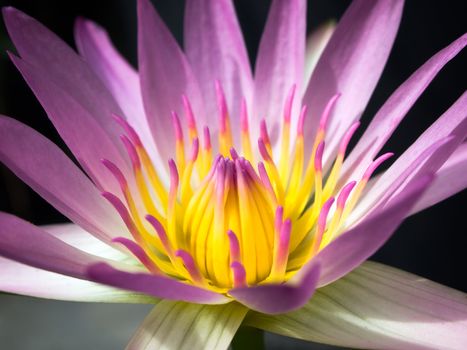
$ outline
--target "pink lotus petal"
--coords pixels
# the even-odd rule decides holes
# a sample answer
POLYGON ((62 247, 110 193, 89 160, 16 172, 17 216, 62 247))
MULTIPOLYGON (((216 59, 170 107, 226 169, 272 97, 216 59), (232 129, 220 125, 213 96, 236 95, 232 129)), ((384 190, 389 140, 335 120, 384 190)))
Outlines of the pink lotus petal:
POLYGON ((257 313, 250 313, 245 325, 296 338, 340 346, 347 348, 412 350, 417 349, 464 349, 467 339, 467 317, 467 303, 464 293, 438 284, 421 277, 380 264, 368 261, 346 276, 328 286, 318 289, 310 302, 301 309, 284 315, 270 316, 257 313))
POLYGON ((184 111, 182 95, 187 96, 190 102, 195 115, 203 126, 205 122, 205 114, 202 110, 201 99, 199 88, 190 66, 184 54, 171 34, 154 9, 149 0, 138 0, 138 53, 141 88, 144 106, 151 131, 162 159, 168 159, 174 156, 175 140, 172 131, 171 111, 175 111, 178 115, 183 115, 184 111))
MULTIPOLYGON (((110 287, 44 270, 29 266, 4 258, 0 258, 0 268, 2 275, 0 282, 0 291, 49 299, 68 300, 88 302, 107 302, 150 303, 152 298, 142 295, 137 295, 133 292, 118 290, 110 287)), ((129 257, 103 243, 75 224, 57 224, 40 227, 45 231, 60 240, 87 253, 104 258, 114 260, 122 260, 129 257)))
MULTIPOLYGON (((305 125, 305 139, 312 143, 313 137, 318 125, 318 118, 330 98, 339 91, 342 95, 334 110, 330 122, 328 135, 333 135, 329 141, 324 163, 326 169, 330 165, 331 155, 335 155, 339 143, 345 133, 354 122, 359 119, 365 108, 386 63, 399 26, 403 4, 402 0, 387 0, 375 1, 357 0, 352 2, 337 26, 313 73, 302 101, 310 108, 310 115, 316 119, 310 119, 305 125)), ((306 150, 312 149, 310 145, 306 150)))
POLYGON ((232 300, 221 294, 191 285, 185 284, 169 277, 153 275, 148 273, 132 273, 117 269, 105 263, 98 263, 88 268, 87 273, 90 279, 96 282, 101 283, 120 288, 143 293, 159 298, 206 304, 223 304, 232 300))
MULTIPOLYGON (((50 79, 48 70, 41 69, 11 54, 10 57, 44 108, 47 114, 62 138, 86 171, 90 173, 91 178, 96 181, 98 186, 106 185, 106 189, 117 192, 117 188, 110 179, 109 173, 102 165, 100 160, 104 158, 108 159, 119 166, 125 174, 129 174, 129 168, 118 146, 111 135, 88 110, 63 88, 55 83, 50 79)), ((110 114, 108 119, 112 119, 110 114)))
POLYGON ((361 200, 351 215, 357 217, 366 212, 374 206, 376 202, 389 193, 393 193, 398 188, 394 188, 394 184, 403 180, 402 175, 409 176, 413 174, 407 172, 407 167, 417 161, 423 153, 433 145, 450 136, 456 138, 452 148, 441 155, 441 159, 433 169, 434 173, 439 168, 460 143, 464 140, 467 135, 467 91, 429 128, 404 152, 378 180, 361 200), (388 188, 392 188, 391 192, 388 188))
POLYGON ((239 141, 240 131, 236 126, 240 117, 241 100, 243 96, 250 103, 253 80, 249 60, 244 42, 233 4, 231 0, 188 0, 186 4, 184 30, 184 44, 187 57, 198 79, 204 98, 207 115, 211 125, 216 125, 219 112, 216 103, 216 97, 214 82, 219 81, 224 90, 229 113, 232 119, 233 129, 237 142, 239 141))
POLYGON ((321 287, 338 279, 354 269, 373 254, 391 235, 410 211, 413 206, 433 180, 433 176, 427 175, 411 182, 406 191, 403 192, 384 207, 376 211, 369 217, 355 227, 342 234, 322 250, 307 265, 306 264, 295 278, 299 279, 311 269, 313 269, 316 262, 319 262, 322 268, 318 286, 321 287))
POLYGON ((436 178, 412 210, 410 214, 414 214, 431 206, 467 188, 467 178, 466 174, 467 164, 467 142, 458 147, 454 152, 436 173, 436 178))
POLYGON ((0 117, 0 160, 18 176, 58 210, 71 220, 78 224, 101 240, 109 243, 116 234, 129 235, 128 231, 121 223, 113 208, 100 196, 100 192, 67 156, 55 145, 37 132, 15 120, 5 117, 0 117))
POLYGON ((249 287, 236 288, 229 291, 229 294, 241 303, 253 310, 268 314, 278 314, 295 310, 301 307, 309 301, 316 289, 320 274, 320 263, 314 263, 297 283, 293 283, 289 282, 281 285, 260 285, 249 287))
POLYGON ((392 95, 381 108, 375 116, 363 135, 344 163, 343 168, 343 178, 359 178, 364 170, 364 166, 375 157, 409 110, 442 68, 464 48, 467 44, 467 33, 439 52, 430 59, 407 79, 392 95))
MULTIPOLYGON (((94 72, 102 81, 113 96, 131 125, 137 132, 149 154, 153 155, 157 155, 154 142, 148 124, 144 110, 141 93, 139 76, 137 72, 120 54, 113 45, 106 31, 94 22, 80 18, 75 22, 75 38, 78 49, 81 55, 86 61, 94 72)), ((155 157, 155 161, 162 162, 155 157)))
POLYGON ((149 296, 135 294, 134 292, 121 290, 84 280, 66 276, 25 265, 11 260, 0 257, 0 269, 2 273, 2 277, 0 280, 0 291, 5 292, 41 298, 70 301, 89 302, 120 303, 151 303, 155 301, 149 296))
MULTIPOLYGON (((274 0, 270 9, 266 25, 261 40, 255 66, 254 105, 252 128, 257 128, 258 120, 265 118, 270 129, 272 145, 276 144, 279 134, 279 114, 283 111, 285 100, 290 89, 295 84, 301 97, 305 49, 306 21, 306 0, 294 0, 290 1, 274 0)), ((292 130, 295 130, 299 112, 300 98, 294 100, 294 107, 292 111, 292 130)), ((254 139, 259 135, 258 130, 254 130, 254 139)))
MULTIPOLYGON (((81 279, 87 279, 86 271, 89 265, 100 262, 111 261, 84 252, 72 246, 67 244, 37 227, 19 218, 12 215, 0 212, 0 255, 9 259, 41 269, 81 279)), ((119 265, 124 266, 120 262, 119 265)))
MULTIPOLYGON (((254 82, 232 0, 187 0, 185 23, 186 56, 148 0, 138 0, 138 49, 140 76, 113 47, 105 31, 89 21, 78 20, 75 34, 82 58, 39 23, 12 8, 4 9, 5 22, 21 57, 10 57, 46 110, 52 122, 94 185, 53 145, 20 124, 0 118, 0 158, 49 201, 99 239, 123 244, 135 256, 126 256, 100 243, 74 226, 41 229, 11 215, 0 213, 0 258, 10 275, 14 267, 28 276, 35 267, 53 286, 55 274, 66 274, 65 281, 89 280, 105 285, 104 292, 121 288, 153 298, 205 304, 227 304, 242 311, 239 325, 247 309, 237 303, 262 313, 277 314, 308 307, 316 289, 344 277, 376 251, 410 212, 464 187, 467 127, 467 92, 377 180, 371 180, 372 173, 390 154, 376 155, 403 116, 445 63, 466 45, 466 35, 431 59, 390 98, 344 167, 347 171, 335 187, 346 148, 385 65, 400 22, 403 0, 353 1, 323 53, 305 90, 305 68, 306 0, 273 0, 259 49, 254 82), (127 240, 128 230, 97 193, 97 187, 121 215, 136 240, 127 240), (292 234, 297 234, 310 232, 298 251, 289 247, 292 234), (170 171, 170 187, 159 184, 159 168, 170 171), (333 238, 324 240, 328 211, 336 215, 329 220, 333 238), (276 159, 282 126, 284 137, 281 159, 276 159), (302 159, 303 150, 316 152, 306 165, 302 159), (267 163, 258 165, 258 174, 250 163, 258 160, 258 152, 267 163), (259 231, 249 247, 249 225, 259 231), (247 134, 257 140, 259 148, 252 152, 247 134), (426 197, 425 190, 431 186, 436 190, 434 197, 426 197), (447 185, 434 179, 438 174, 453 183, 447 185), (332 175, 326 173, 339 149, 332 175), (199 130, 205 131, 201 151, 198 136, 199 130), (286 265, 290 255, 300 263, 286 265), (269 248, 273 264, 263 255, 269 248), (197 241, 208 245, 199 252, 197 241), (237 142, 229 144, 231 130, 237 142), (338 192, 337 209, 331 208, 338 192), (156 163, 149 165, 147 151, 156 163), (312 237, 309 256, 304 255, 312 237), (219 133, 222 156, 217 146, 219 133), (288 133, 297 130, 298 139, 288 133), (363 180, 349 182, 356 175, 363 180), (144 216, 154 228, 142 222, 144 216), (239 229, 237 237, 229 228, 239 229), (308 193, 314 182, 315 193, 308 193), (160 256, 169 257, 160 264, 160 256), (310 119, 305 121, 308 106, 310 119), (248 254, 253 248, 257 257, 248 254)), ((22 280, 18 285, 0 281, 0 288, 25 294, 76 298, 59 287, 55 294, 28 285, 22 280)), ((393 337, 391 346, 427 344, 393 337)), ((338 301, 344 305, 355 290, 349 287, 338 301)), ((445 314, 450 322, 453 316, 465 318, 464 310, 445 314)), ((330 313, 325 320, 339 320, 345 312, 330 313)), ((361 310, 367 311, 379 307, 362 302, 361 310)), ((439 303, 448 308, 456 304, 444 300, 439 303)), ((154 333, 140 339, 153 341, 154 333)), ((348 332, 332 326, 340 334, 348 332)), ((83 288, 97 285, 86 283, 83 288)))
MULTIPOLYGON (((118 136, 119 130, 111 118, 112 114, 122 115, 122 112, 112 96, 101 81, 84 61, 63 41, 39 22, 25 14, 11 7, 3 8, 3 15, 9 35, 22 59, 42 71, 46 71, 47 80, 51 81, 85 109, 115 142, 118 136)), ((123 154, 123 149, 119 149, 123 154)))
POLYGON ((419 158, 426 158, 415 167, 408 176, 404 174, 397 179, 388 190, 388 193, 377 203, 376 207, 381 203, 385 203, 393 198, 398 196, 401 192, 405 191, 409 183, 414 179, 424 174, 429 173, 435 174, 436 172, 446 160, 455 150, 459 144, 459 139, 453 136, 449 136, 441 140, 436 144, 429 147, 425 153, 431 154, 427 157, 422 156, 419 158))

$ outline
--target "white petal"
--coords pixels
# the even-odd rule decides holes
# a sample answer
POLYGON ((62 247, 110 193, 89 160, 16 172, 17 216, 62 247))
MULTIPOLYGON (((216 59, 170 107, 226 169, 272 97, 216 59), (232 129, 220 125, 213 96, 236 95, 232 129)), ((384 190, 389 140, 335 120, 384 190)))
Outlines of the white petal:
POLYGON ((51 299, 71 301, 90 302, 129 303, 156 303, 157 299, 144 295, 114 288, 92 282, 66 276, 32 267, 7 259, 0 257, 0 269, 1 273, 0 286, 0 291, 28 296, 51 299))
POLYGON ((43 229, 52 235, 68 244, 77 248, 87 253, 108 259, 120 261, 126 260, 130 257, 97 239, 79 226, 69 223, 65 223, 63 224, 57 224, 42 226, 43 229))
POLYGON ((163 300, 153 309, 138 329, 128 345, 126 350, 151 349, 214 349, 218 350, 227 349, 232 339, 247 313, 248 309, 234 302, 222 305, 207 305, 193 304, 163 300))
POLYGON ((306 340, 354 348, 379 349, 464 349, 467 342, 467 295, 463 293, 402 271, 373 262, 367 262, 353 272, 330 285, 318 290, 308 304, 298 311, 274 317, 255 313, 246 319, 246 324, 280 334, 306 340))
POLYGON ((307 39, 305 55, 305 72, 304 86, 307 86, 310 78, 315 67, 335 29, 336 25, 335 21, 329 21, 319 26, 316 30, 311 33, 307 39))

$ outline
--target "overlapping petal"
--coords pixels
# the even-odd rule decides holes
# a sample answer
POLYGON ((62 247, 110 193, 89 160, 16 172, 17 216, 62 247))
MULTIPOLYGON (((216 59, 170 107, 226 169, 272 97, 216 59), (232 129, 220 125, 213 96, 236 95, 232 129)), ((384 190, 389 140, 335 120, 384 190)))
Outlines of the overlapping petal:
POLYGON ((452 137, 452 147, 447 148, 444 153, 438 153, 438 160, 432 166, 433 171, 437 171, 461 143, 465 138, 467 134, 467 92, 465 92, 441 117, 418 138, 391 166, 387 171, 385 171, 360 202, 353 212, 349 222, 353 222, 357 218, 361 217, 379 202, 386 199, 397 190, 407 178, 413 176, 416 167, 420 165, 420 161, 423 160, 423 155, 432 146, 447 138, 452 137))
MULTIPOLYGON (((21 58, 36 69, 46 72, 47 80, 58 86, 61 90, 83 108, 108 135, 114 141, 118 144, 119 129, 110 116, 114 113, 122 116, 122 112, 111 94, 86 63, 64 42, 39 22, 25 14, 11 7, 3 8, 3 15, 8 32, 21 58)), ((123 155, 123 147, 119 147, 119 148, 123 155)))
POLYGON ((27 126, 7 117, 0 117, 0 161, 9 167, 12 171, 58 210, 74 222, 78 224, 103 241, 110 242, 115 234, 124 235, 130 235, 113 209, 101 196, 96 187, 58 147, 37 132, 27 126))
MULTIPOLYGON (((211 122, 209 126, 217 124, 217 120, 219 113, 215 88, 215 82, 219 81, 223 88, 229 113, 232 119, 233 125, 239 125, 241 101, 243 97, 251 103, 251 97, 253 80, 248 56, 232 0, 188 0, 186 4, 184 28, 184 45, 187 57, 200 85, 205 103, 207 116, 211 122)), ((233 130, 236 141, 239 141, 240 129, 236 126, 233 130)))
POLYGON ((137 132, 146 148, 153 157, 154 162, 162 163, 158 156, 152 136, 144 110, 138 73, 120 54, 113 45, 106 31, 94 22, 80 18, 75 22, 75 38, 78 50, 81 55, 112 94, 130 124, 137 132))
POLYGON ((198 84, 187 59, 168 29, 157 14, 149 0, 138 0, 138 62, 143 102, 149 125, 153 136, 162 159, 168 159, 174 156, 175 138, 171 131, 173 130, 171 112, 175 110, 180 116, 184 115, 182 95, 188 96, 195 114, 206 125, 206 116, 202 108, 201 97, 198 84))
POLYGON ((149 304, 156 303, 157 299, 149 296, 119 289, 114 288, 88 281, 62 275, 26 265, 7 259, 0 257, 0 268, 2 275, 0 282, 0 291, 28 296, 50 299, 69 301, 90 302, 121 303, 140 303, 149 304))
POLYGON ((293 283, 287 283, 279 285, 261 285, 234 289, 229 291, 230 295, 243 304, 253 310, 269 314, 279 314, 300 308, 311 298, 318 284, 320 273, 320 263, 315 263, 310 267, 305 275, 300 280, 293 283))
MULTIPOLYGON (((311 141, 317 129, 320 115, 329 99, 337 93, 341 93, 341 97, 334 110, 328 130, 331 137, 326 144, 325 163, 329 166, 329 162, 333 157, 340 141, 353 122, 359 119, 364 110, 379 79, 388 58, 398 29, 402 11, 403 1, 399 0, 390 0, 374 1, 359 0, 353 1, 339 22, 312 75, 303 99, 303 103, 308 105, 311 118, 305 125, 305 135, 309 135, 311 141)), ((311 145, 305 149, 311 150, 311 145)))
MULTIPOLYGON (((261 39, 255 67, 254 80, 254 122, 253 127, 257 127, 263 118, 269 123, 271 140, 273 144, 278 140, 280 124, 283 108, 287 94, 294 84, 297 86, 298 95, 301 95, 303 78, 303 72, 305 52, 306 18, 306 0, 294 0, 288 1, 274 0, 271 5, 266 25, 261 39)), ((300 99, 296 98, 294 102, 292 126, 294 131, 298 117, 300 99)), ((259 136, 258 130, 254 130, 254 140, 259 136)))
POLYGON ((49 234, 45 231, 21 219, 10 214, 0 212, 0 255, 9 259, 41 269, 81 279, 88 279, 86 271, 88 266, 101 262, 106 262, 130 270, 139 270, 136 267, 118 262, 113 261, 86 253, 72 246, 49 234))
POLYGON ((318 61, 327 45, 331 37, 334 32, 336 25, 335 21, 330 21, 323 24, 310 34, 307 39, 305 55, 304 72, 304 86, 307 86, 318 61))
POLYGON ((467 44, 467 33, 439 52, 430 59, 415 72, 394 92, 377 113, 355 147, 344 162, 342 179, 355 178, 359 178, 365 170, 365 165, 375 157, 380 150, 413 105, 426 88, 442 68, 462 50, 467 44))
MULTIPOLYGON (((12 60, 27 82, 44 108, 48 116, 63 139, 83 168, 99 187, 118 193, 118 185, 113 181, 108 171, 101 163, 101 159, 108 159, 115 163, 126 175, 130 172, 127 160, 119 150, 121 141, 116 141, 108 131, 98 121, 92 114, 61 86, 50 79, 48 70, 36 67, 28 62, 10 54, 12 60)), ((107 118, 112 119, 110 113, 107 118)))
POLYGON ((300 310, 279 316, 271 316, 254 313, 250 314, 244 322, 248 325, 291 337, 340 346, 355 348, 378 349, 462 349, 467 341, 466 329, 467 325, 467 303, 465 293, 460 292, 405 272, 373 262, 365 262, 364 264, 343 278, 317 291, 311 301, 300 310))
POLYGON ((93 281, 120 288, 134 291, 154 296, 158 298, 198 303, 207 304, 221 304, 230 302, 231 299, 221 294, 199 287, 183 283, 170 277, 142 272, 128 272, 111 266, 105 263, 97 263, 87 269, 87 275, 93 281))
POLYGON ((467 176, 465 176, 467 165, 467 144, 463 143, 449 158, 436 173, 436 177, 430 187, 420 199, 412 210, 411 214, 413 214, 423 210, 467 188, 467 176))
MULTIPOLYGON (((110 245, 101 241, 79 226, 71 223, 64 223, 60 224, 55 224, 40 226, 41 229, 60 240, 86 253, 107 259, 118 261, 123 261, 131 259, 128 255, 116 249, 110 245)), ((113 246, 118 247, 118 244, 113 246)))
MULTIPOLYGON (((155 303, 155 299, 151 297, 102 285, 29 266, 15 261, 0 257, 0 268, 2 275, 0 282, 0 290, 6 292, 29 296, 51 299, 87 302, 132 303, 155 303)), ((41 227, 43 230, 64 242, 87 253, 100 257, 113 260, 123 260, 129 257, 103 243, 75 224, 58 224, 41 227)))

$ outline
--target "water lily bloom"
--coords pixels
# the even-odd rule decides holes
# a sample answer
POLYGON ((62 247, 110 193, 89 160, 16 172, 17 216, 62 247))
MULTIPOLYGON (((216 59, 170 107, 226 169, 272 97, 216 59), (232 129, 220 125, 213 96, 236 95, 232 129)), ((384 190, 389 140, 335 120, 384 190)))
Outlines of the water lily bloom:
POLYGON ((44 26, 15 8, 3 9, 4 22, 18 53, 10 56, 73 155, 79 167, 54 144, 30 128, 8 117, 0 117, 0 160, 73 223, 38 227, 8 213, 0 213, 0 291, 53 299, 98 302, 148 303, 156 305, 129 343, 128 349, 169 348, 226 349, 241 324, 301 339, 357 348, 424 349, 463 349, 467 343, 467 298, 463 293, 377 263, 365 262, 407 217, 467 187, 467 96, 466 92, 401 155, 379 154, 384 144, 433 78, 467 43, 466 34, 437 53, 409 77, 383 105, 351 150, 347 148, 359 126, 359 119, 385 66, 400 22, 403 0, 353 1, 336 27, 328 26, 315 33, 306 48, 306 0, 273 0, 260 44, 253 74, 231 0, 190 0, 186 1, 184 51, 180 48, 148 0, 138 0, 138 72, 115 50, 105 30, 88 20, 78 19, 74 30, 78 54, 44 26), (373 176, 383 162, 388 169, 373 176))

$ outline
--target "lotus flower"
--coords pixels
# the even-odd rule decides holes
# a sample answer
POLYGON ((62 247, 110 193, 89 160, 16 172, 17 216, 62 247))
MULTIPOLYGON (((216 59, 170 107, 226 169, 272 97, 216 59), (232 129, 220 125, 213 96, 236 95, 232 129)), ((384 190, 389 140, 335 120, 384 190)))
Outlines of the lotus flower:
POLYGON ((187 0, 185 18, 185 51, 180 48, 148 0, 138 0, 138 72, 133 69, 113 47, 104 29, 82 18, 76 22, 75 33, 79 55, 38 22, 13 8, 4 9, 4 21, 19 55, 9 54, 80 166, 75 165, 57 146, 30 128, 8 117, 0 118, 0 157, 3 163, 74 223, 39 228, 5 212, 0 214, 1 291, 46 298, 98 302, 154 303, 154 308, 130 342, 129 349, 168 348, 227 348, 241 324, 303 339, 357 348, 426 349, 463 349, 467 343, 467 306, 465 294, 380 264, 365 261, 388 239, 403 219, 465 188, 467 165, 467 96, 466 92, 395 161, 388 161, 392 154, 377 155, 402 119, 440 69, 467 44, 466 34, 432 57, 400 86, 385 103, 351 151, 347 147, 359 125, 359 119, 382 72, 399 26, 403 4, 402 0, 353 1, 333 33, 325 29, 311 41, 325 50, 305 57, 305 0, 273 0, 261 42, 253 76, 231 0, 187 0), (372 176, 382 162, 393 162, 385 172, 372 176))

